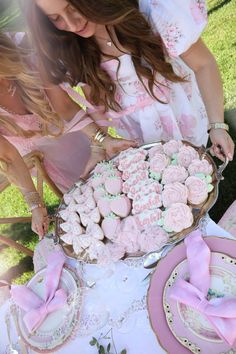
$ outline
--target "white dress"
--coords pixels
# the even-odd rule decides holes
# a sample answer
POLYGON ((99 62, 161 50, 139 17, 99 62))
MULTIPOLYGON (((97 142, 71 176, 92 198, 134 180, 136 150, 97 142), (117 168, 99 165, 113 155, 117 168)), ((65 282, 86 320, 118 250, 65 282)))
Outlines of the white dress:
POLYGON ((166 89, 161 85, 154 90, 157 97, 167 104, 161 103, 149 96, 138 78, 130 54, 124 54, 119 57, 121 65, 117 75, 118 61, 113 59, 102 63, 102 67, 107 71, 117 85, 116 98, 122 108, 122 112, 117 112, 109 111, 108 114, 116 124, 118 133, 124 137, 137 139, 142 143, 147 143, 159 140, 184 139, 189 141, 198 146, 207 143, 208 136, 207 131, 208 120, 206 112, 196 81, 194 73, 182 60, 179 56, 190 48, 192 44, 198 40, 207 23, 207 15, 205 1, 201 0, 139 0, 140 11, 144 14, 153 27, 154 31, 160 34, 170 56, 170 60, 176 73, 181 76, 187 77, 188 82, 182 83, 175 83, 169 82, 158 74, 158 81, 168 85, 166 89))

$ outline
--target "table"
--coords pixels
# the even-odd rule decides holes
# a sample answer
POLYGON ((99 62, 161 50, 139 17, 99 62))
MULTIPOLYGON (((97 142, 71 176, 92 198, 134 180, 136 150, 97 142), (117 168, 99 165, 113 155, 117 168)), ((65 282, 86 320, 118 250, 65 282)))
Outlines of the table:
MULTIPOLYGON (((71 259, 67 259, 67 264, 71 267, 75 268, 79 274, 82 274, 86 284, 80 327, 75 338, 69 342, 56 353, 61 354, 97 354, 99 350, 89 344, 93 336, 97 338, 112 330, 115 345, 118 353, 123 349, 127 349, 127 354, 161 354, 165 353, 158 342, 155 335, 150 326, 146 304, 146 297, 149 284, 149 279, 143 280, 150 271, 143 268, 141 259, 134 258, 124 261, 120 261, 115 264, 102 268, 95 265, 89 264, 84 265, 82 270, 80 263, 71 259)), ((8 341, 4 319, 5 315, 9 309, 9 300, 0 308, 0 354, 10 353, 7 351, 8 341)), ((230 234, 221 228, 208 218, 205 227, 205 232, 207 236, 219 236, 231 238, 230 234)), ((42 248, 38 247, 34 258, 36 270, 44 266, 45 260, 42 254, 42 248)), ((15 328, 12 320, 11 325, 11 332, 15 348, 17 348, 17 338, 15 328)), ((107 347, 110 340, 102 339, 100 343, 107 347)), ((111 348, 111 354, 115 354, 114 348, 111 348)), ((52 242, 48 249, 50 252, 50 247, 54 247, 52 242)), ((27 353, 33 353, 29 348, 27 353)))

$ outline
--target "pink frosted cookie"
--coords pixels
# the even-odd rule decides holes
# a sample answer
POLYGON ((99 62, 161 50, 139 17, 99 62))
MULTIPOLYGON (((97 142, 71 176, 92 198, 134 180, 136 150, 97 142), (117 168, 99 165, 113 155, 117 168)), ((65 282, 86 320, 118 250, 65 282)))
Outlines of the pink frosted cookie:
POLYGON ((149 159, 155 158, 155 155, 158 154, 163 154, 164 152, 163 146, 160 142, 159 144, 155 146, 148 150, 149 159))
POLYGON ((162 173, 165 168, 169 165, 170 161, 170 160, 166 155, 162 154, 156 154, 155 157, 150 160, 150 171, 156 173, 162 173))
POLYGON ((94 194, 93 195, 96 202, 107 193, 104 187, 104 185, 101 185, 94 190, 94 194))
POLYGON ((163 228, 168 232, 180 232, 185 229, 191 226, 193 222, 193 216, 190 208, 186 204, 180 203, 175 203, 163 213, 163 228))
POLYGON ((168 242, 169 236, 167 232, 163 230, 160 226, 159 226, 155 224, 151 225, 147 225, 139 238, 139 240, 140 250, 144 252, 149 252, 160 249, 160 248, 168 242))
POLYGON ((71 201, 72 202, 74 199, 73 194, 69 193, 65 193, 63 196, 63 199, 66 205, 69 205, 71 201))
POLYGON ((121 245, 123 245, 127 253, 133 253, 139 251, 139 245, 138 240, 141 234, 141 233, 135 220, 133 217, 127 217, 129 218, 123 220, 122 219, 120 232, 118 233, 117 238, 115 242, 121 245))
POLYGON ((97 206, 102 216, 104 217, 111 213, 110 202, 111 200, 108 195, 106 195, 102 197, 97 201, 97 206))
POLYGON ((105 179, 104 184, 106 191, 111 194, 114 195, 121 193, 123 184, 121 177, 115 176, 110 176, 105 179))
POLYGON ((70 211, 67 209, 63 209, 65 210, 61 210, 59 213, 60 216, 64 221, 77 222, 79 223, 80 221, 79 215, 74 211, 70 211))
POLYGON ((151 183, 151 180, 147 178, 148 179, 145 179, 132 186, 131 185, 128 192, 128 196, 130 199, 134 199, 135 195, 140 192, 142 188, 147 188, 145 187, 151 183))
POLYGON ((182 203, 187 204, 188 192, 188 188, 184 185, 178 182, 173 182, 175 183, 166 184, 162 193, 162 197, 163 205, 166 207, 170 207, 172 204, 177 203, 182 203))
POLYGON ((162 206, 162 204, 161 195, 157 193, 153 192, 147 195, 143 195, 140 199, 134 199, 133 202, 132 209, 132 213, 135 214, 140 213, 146 210, 156 209, 162 206))
POLYGON ((86 185, 82 185, 81 188, 80 186, 82 194, 84 197, 89 197, 87 196, 93 195, 93 188, 87 184, 84 184, 86 185))
POLYGON ((129 214, 131 210, 131 202, 129 198, 125 195, 121 194, 122 195, 119 195, 110 201, 110 208, 113 213, 123 218, 129 215, 129 214))
POLYGON ((99 223, 101 216, 99 211, 97 207, 88 214, 80 213, 80 216, 81 222, 83 226, 87 226, 88 224, 92 222, 95 223, 99 223))
POLYGON ((142 181, 146 179, 147 181, 148 177, 148 171, 147 171, 142 170, 135 173, 127 180, 123 183, 123 189, 122 189, 124 193, 128 193, 131 187, 142 181))
POLYGON ((120 218, 115 215, 116 214, 110 213, 109 215, 104 218, 101 224, 101 226, 105 236, 112 241, 116 241, 117 236, 120 230, 120 218))
POLYGON ((106 245, 107 249, 109 250, 110 256, 112 261, 115 262, 124 257, 125 253, 125 249, 124 245, 119 244, 111 242, 108 242, 106 245))
POLYGON ((188 174, 185 168, 181 166, 178 166, 170 165, 163 171, 162 180, 162 184, 165 184, 177 182, 183 183, 186 179, 188 176, 188 174))
POLYGON ((113 171, 115 168, 115 166, 112 161, 106 162, 108 161, 101 161, 103 162, 99 162, 96 166, 93 171, 95 173, 100 173, 100 174, 107 171, 113 171))
POLYGON ((80 194, 81 196, 82 192, 80 187, 76 187, 74 191, 70 193, 72 194, 74 198, 79 197, 80 194))
POLYGON ((86 251, 87 254, 90 260, 96 260, 98 264, 102 265, 106 265, 112 262, 111 256, 109 250, 103 242, 99 240, 94 240, 94 241, 86 251))
MULTIPOLYGON (((146 195, 152 193, 152 192, 161 193, 162 189, 162 185, 159 182, 155 181, 149 180, 149 183, 144 186, 141 187, 140 192, 142 194, 146 195)), ((134 199, 136 199, 135 197, 134 199)))
POLYGON ((124 171, 123 171, 122 175, 122 179, 125 180, 129 179, 132 175, 138 171, 143 170, 147 170, 149 167, 149 162, 145 161, 139 161, 139 162, 132 164, 129 168, 124 171))
POLYGON ((68 233, 70 232, 75 235, 81 235, 83 231, 83 230, 80 224, 76 222, 63 222, 65 223, 61 223, 60 226, 62 230, 68 233))
POLYGON ((77 204, 73 199, 67 206, 67 210, 70 212, 76 212, 77 210, 77 204))
POLYGON ((104 238, 104 234, 102 229, 98 224, 94 223, 90 223, 89 225, 88 223, 85 234, 90 236, 99 240, 102 240, 104 238))
POLYGON ((120 171, 124 171, 128 169, 131 165, 136 163, 142 160, 144 161, 148 152, 141 148, 139 149, 129 149, 123 152, 125 153, 123 155, 121 151, 121 153, 119 159, 119 163, 118 168, 120 171))
POLYGON ((185 167, 186 169, 190 165, 193 160, 198 159, 199 161, 199 156, 198 152, 192 147, 190 146, 182 146, 176 156, 177 161, 179 165, 185 167))
POLYGON ((166 155, 170 157, 175 154, 179 152, 180 148, 183 147, 183 143, 181 141, 171 140, 167 142, 163 145, 163 150, 166 155))
POLYGON ((188 171, 191 177, 191 175, 195 175, 201 173, 202 173, 205 175, 211 175, 213 172, 213 168, 211 164, 205 159, 202 160, 196 159, 192 161, 188 168, 188 171))
POLYGON ((121 177, 122 175, 122 173, 116 169, 112 169, 114 170, 109 170, 102 173, 103 179, 103 183, 105 182, 106 178, 110 177, 115 176, 121 177))
POLYGON ((161 209, 154 209, 156 210, 151 210, 145 211, 134 216, 137 224, 140 229, 144 229, 147 225, 150 225, 156 223, 160 220, 162 216, 162 212, 161 209))
POLYGON ((103 183, 103 175, 100 173, 95 173, 92 177, 90 181, 91 182, 91 186, 95 189, 103 183))
POLYGON ((208 187, 206 181, 199 178, 195 176, 191 176, 186 179, 185 184, 188 189, 189 193, 188 194, 188 201, 192 204, 197 205, 202 203, 205 202, 208 196, 208 187))

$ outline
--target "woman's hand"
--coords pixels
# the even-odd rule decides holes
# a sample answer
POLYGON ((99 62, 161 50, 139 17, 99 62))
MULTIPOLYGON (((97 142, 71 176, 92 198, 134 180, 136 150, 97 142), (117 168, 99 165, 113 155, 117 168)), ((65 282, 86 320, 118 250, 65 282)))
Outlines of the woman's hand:
POLYGON ((120 152, 127 149, 131 147, 137 147, 137 142, 130 140, 113 138, 109 136, 107 136, 103 142, 103 146, 105 150, 106 154, 106 158, 109 159, 120 152))
POLYGON ((233 160, 234 151, 234 143, 232 139, 225 129, 211 129, 209 134, 212 144, 212 148, 211 150, 213 154, 214 155, 221 160, 225 161, 226 156, 229 160, 233 160))
POLYGON ((102 147, 98 145, 92 145, 91 148, 91 153, 90 158, 88 161, 83 174, 80 177, 83 179, 85 179, 91 170, 95 167, 97 163, 106 159, 106 153, 103 147, 102 147))
POLYGON ((90 171, 95 167, 98 162, 111 158, 118 153, 131 147, 136 147, 137 143, 133 141, 124 139, 118 139, 107 136, 104 140, 102 144, 95 144, 91 146, 91 153, 90 158, 85 168, 84 172, 81 176, 82 179, 86 178, 90 171))
POLYGON ((39 207, 32 210, 32 224, 31 226, 33 231, 39 235, 40 240, 44 237, 48 230, 49 222, 48 216, 47 213, 47 209, 44 207, 39 207))

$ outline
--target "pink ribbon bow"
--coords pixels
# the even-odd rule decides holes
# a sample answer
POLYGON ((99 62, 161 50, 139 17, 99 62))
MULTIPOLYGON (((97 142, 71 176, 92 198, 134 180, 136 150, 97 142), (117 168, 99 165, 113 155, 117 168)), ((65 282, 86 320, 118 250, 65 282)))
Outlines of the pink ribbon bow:
POLYGON ((20 286, 15 286, 11 288, 11 293, 12 297, 16 304, 26 312, 23 319, 28 330, 30 332, 34 331, 40 326, 47 316, 49 314, 59 309, 65 305, 67 300, 67 295, 64 289, 58 289, 61 274, 65 260, 64 254, 60 251, 54 251, 49 255, 48 260, 48 265, 46 271, 44 282, 44 299, 41 298, 32 291, 31 289, 24 285, 20 286))
POLYGON ((195 309, 205 315, 214 328, 219 337, 226 341, 231 347, 236 339, 236 298, 224 297, 207 299, 207 296, 210 285, 210 273, 209 268, 211 255, 210 250, 201 236, 200 231, 197 230, 191 233, 185 240, 190 278, 189 282, 179 278, 171 289, 170 298, 187 305, 195 309))

